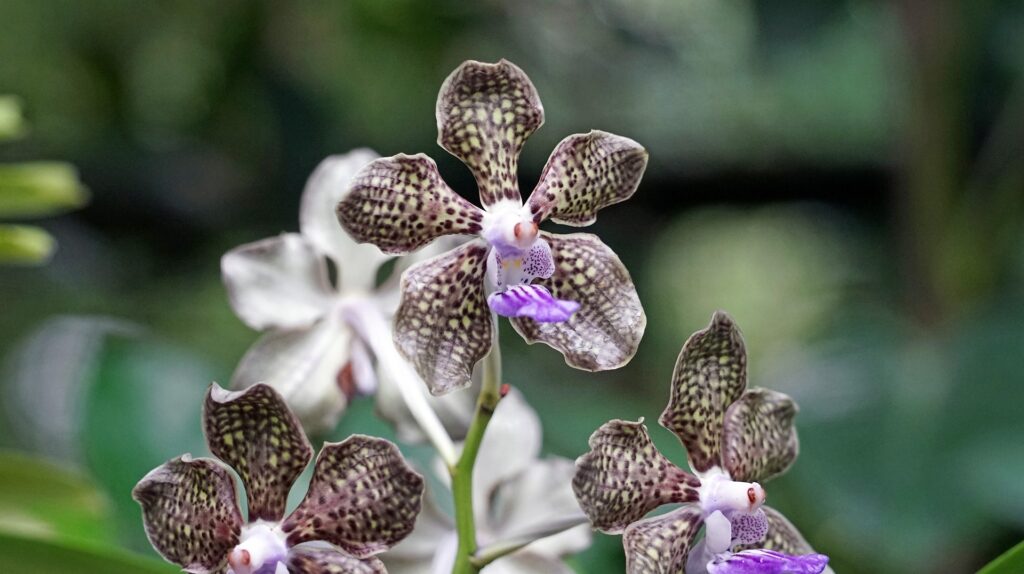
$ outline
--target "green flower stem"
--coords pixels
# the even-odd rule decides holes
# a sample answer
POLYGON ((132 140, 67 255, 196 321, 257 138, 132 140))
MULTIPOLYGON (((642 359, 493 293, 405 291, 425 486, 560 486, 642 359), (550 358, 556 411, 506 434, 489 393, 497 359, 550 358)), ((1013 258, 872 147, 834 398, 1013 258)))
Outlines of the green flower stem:
POLYGON ((474 416, 465 441, 461 455, 452 473, 452 487, 454 500, 458 541, 458 549, 453 574, 477 574, 482 567, 475 564, 473 560, 477 550, 476 531, 473 503, 473 475, 474 467, 486 429, 502 396, 501 387, 501 358, 496 328, 491 350, 484 360, 483 381, 474 416))

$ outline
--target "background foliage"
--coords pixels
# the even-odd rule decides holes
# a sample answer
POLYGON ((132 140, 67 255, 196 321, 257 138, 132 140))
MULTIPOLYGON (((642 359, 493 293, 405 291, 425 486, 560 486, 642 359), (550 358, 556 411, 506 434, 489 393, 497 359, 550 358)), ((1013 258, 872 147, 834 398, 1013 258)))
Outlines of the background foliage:
MULTIPOLYGON (((598 128, 630 136, 650 149, 651 165, 635 199, 603 212, 596 229, 630 267, 651 320, 643 346, 628 368, 593 376, 568 369, 557 355, 504 336, 508 382, 520 386, 544 419, 547 451, 572 458, 583 452, 590 432, 609 418, 655 418, 666 403, 672 363, 683 341, 719 308, 728 309, 743 327, 750 350, 752 384, 783 390, 798 399, 803 452, 792 472, 771 484, 771 499, 843 573, 973 571, 1024 536, 1024 377, 1020 360, 1024 331, 1024 3, 989 0, 782 0, 606 0, 262 2, 7 1, 0 3, 0 93, 17 95, 32 130, 0 149, 3 162, 58 158, 75 164, 92 200, 80 211, 35 222, 55 237, 59 247, 48 267, 0 268, 1 446, 55 461, 62 471, 15 453, 0 458, 0 571, 57 572, 71 562, 82 572, 167 571, 134 553, 150 554, 129 489, 146 471, 182 451, 202 452, 198 406, 207 383, 227 380, 235 362, 256 336, 230 313, 219 277, 218 256, 232 246, 296 227, 298 199, 305 177, 325 155, 368 145, 383 154, 427 151, 456 190, 473 199, 472 177, 436 145, 433 107, 439 83, 461 60, 509 58, 530 73, 544 102, 548 124, 526 144, 521 186, 531 188, 549 151, 566 134, 598 128)), ((598 536, 596 545, 573 562, 581 573, 622 572, 619 538, 598 536)), ((353 408, 333 437, 357 431, 388 434, 367 400, 353 408)), ((658 446, 681 463, 685 457, 669 432, 652 428, 658 446)), ((0 132, 13 125, 0 113, 0 132)))

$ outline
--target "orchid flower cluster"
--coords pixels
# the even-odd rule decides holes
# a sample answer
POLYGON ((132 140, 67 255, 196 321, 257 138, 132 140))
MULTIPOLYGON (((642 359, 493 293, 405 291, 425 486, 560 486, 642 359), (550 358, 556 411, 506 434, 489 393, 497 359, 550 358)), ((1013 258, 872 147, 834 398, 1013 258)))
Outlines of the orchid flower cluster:
POLYGON ((504 60, 494 64, 466 61, 443 82, 436 106, 439 144, 467 165, 478 184, 481 209, 448 188, 432 159, 423 154, 380 157, 366 149, 328 158, 313 173, 302 196, 299 231, 240 246, 224 255, 221 267, 231 306, 243 322, 264 334, 243 357, 227 391, 213 384, 203 404, 203 428, 214 459, 180 456, 151 471, 134 489, 148 537, 159 553, 188 572, 240 574, 478 574, 572 573, 562 559, 589 546, 592 528, 624 534, 628 573, 817 574, 826 568, 827 558, 816 554, 782 515, 764 505, 765 492, 758 482, 786 470, 796 457, 795 404, 782 394, 747 387, 741 335, 727 316, 717 313, 709 328, 690 337, 680 357, 663 423, 684 441, 695 476, 674 466, 656 451, 642 423, 610 421, 591 437, 591 451, 577 461, 541 456, 541 423, 519 390, 502 383, 496 316, 504 316, 528 343, 542 342, 560 352, 568 365, 588 372, 617 368, 632 360, 647 320, 629 273, 612 250, 593 234, 552 234, 538 227, 546 220, 573 226, 590 225, 599 210, 632 197, 647 165, 647 151, 631 139, 599 131, 569 136, 556 146, 525 204, 517 186, 518 157, 526 140, 545 120, 538 93, 524 71, 504 60), (437 453, 437 480, 430 489, 389 440, 359 435, 322 447, 306 497, 286 516, 287 493, 313 457, 306 434, 332 430, 352 399, 375 394, 378 413, 393 424, 402 443, 431 442, 437 453), (230 467, 245 486, 248 520, 242 520, 230 467), (378 270, 393 255, 401 255, 391 276, 378 283, 378 270), (653 519, 643 515, 668 502, 685 506, 653 519), (446 494, 453 500, 454 518, 438 508, 446 494), (701 523, 706 535, 694 544, 701 523))

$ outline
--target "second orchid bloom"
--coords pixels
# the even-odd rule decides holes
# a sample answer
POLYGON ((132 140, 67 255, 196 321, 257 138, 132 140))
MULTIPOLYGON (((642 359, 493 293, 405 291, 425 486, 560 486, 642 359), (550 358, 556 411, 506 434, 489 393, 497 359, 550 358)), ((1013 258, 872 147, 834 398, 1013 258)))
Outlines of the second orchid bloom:
POLYGON ((815 553, 792 524, 781 513, 764 505, 766 493, 759 483, 783 472, 797 459, 798 442, 793 420, 798 407, 786 394, 747 386, 746 354, 741 335, 730 317, 719 311, 706 329, 693 334, 683 347, 674 369, 670 400, 658 422, 677 435, 687 451, 692 474, 674 465, 656 449, 643 423, 613 420, 600 427, 590 438, 590 451, 579 458, 573 484, 579 503, 596 528, 611 533, 623 532, 628 574, 684 573, 691 574, 819 574, 827 567, 828 557, 815 553), (680 508, 648 519, 644 516, 662 505, 682 502, 680 508), (703 523, 705 536, 695 543, 703 523))
POLYGON ((517 163, 524 142, 544 122, 544 111, 533 84, 522 70, 505 60, 495 64, 467 61, 452 73, 442 85, 437 102, 438 143, 470 167, 479 189, 483 210, 457 195, 442 179, 433 160, 424 155, 398 155, 373 161, 358 174, 349 195, 336 207, 341 225, 359 241, 371 243, 387 253, 406 254, 444 235, 476 235, 476 239, 409 269, 403 277, 401 303, 396 314, 395 342, 436 395, 469 385, 472 368, 492 347, 492 312, 510 318, 515 329, 529 342, 543 342, 560 351, 571 366, 588 370, 615 369, 633 357, 647 321, 631 279, 618 257, 593 234, 557 235, 538 230, 545 219, 573 226, 590 225, 600 209, 629 198, 637 188, 647 162, 647 151, 630 139, 600 131, 569 136, 556 147, 542 173, 539 183, 524 206, 517 182, 517 163))

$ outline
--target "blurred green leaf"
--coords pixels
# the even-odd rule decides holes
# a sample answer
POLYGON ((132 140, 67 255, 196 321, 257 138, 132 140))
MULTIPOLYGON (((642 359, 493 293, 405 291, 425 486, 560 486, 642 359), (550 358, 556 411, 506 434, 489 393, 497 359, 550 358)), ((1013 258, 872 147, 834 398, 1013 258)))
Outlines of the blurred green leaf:
POLYGON ((1024 542, 1021 542, 991 562, 980 570, 977 574, 1017 574, 1024 571, 1024 542))
POLYGON ((76 168, 70 164, 61 162, 28 162, 0 166, 0 217, 31 217, 45 215, 84 205, 88 198, 86 189, 79 180, 76 168))
POLYGON ((111 528, 108 501, 91 482, 79 474, 40 459, 13 452, 0 452, 0 532, 50 539, 73 539, 103 542, 110 541, 111 528))
POLYGON ((11 534, 0 533, 0 572, 7 574, 65 574, 69 573, 84 574, 168 574, 180 571, 176 567, 156 560, 142 557, 114 547, 107 547, 80 542, 61 541, 59 543, 11 534))
POLYGON ((23 119, 20 100, 16 97, 12 96, 0 96, 0 141, 18 137, 24 133, 26 128, 23 119))
POLYGON ((9 264, 32 265, 47 263, 56 248, 56 242, 50 234, 40 228, 21 225, 0 225, 0 264, 9 264))

